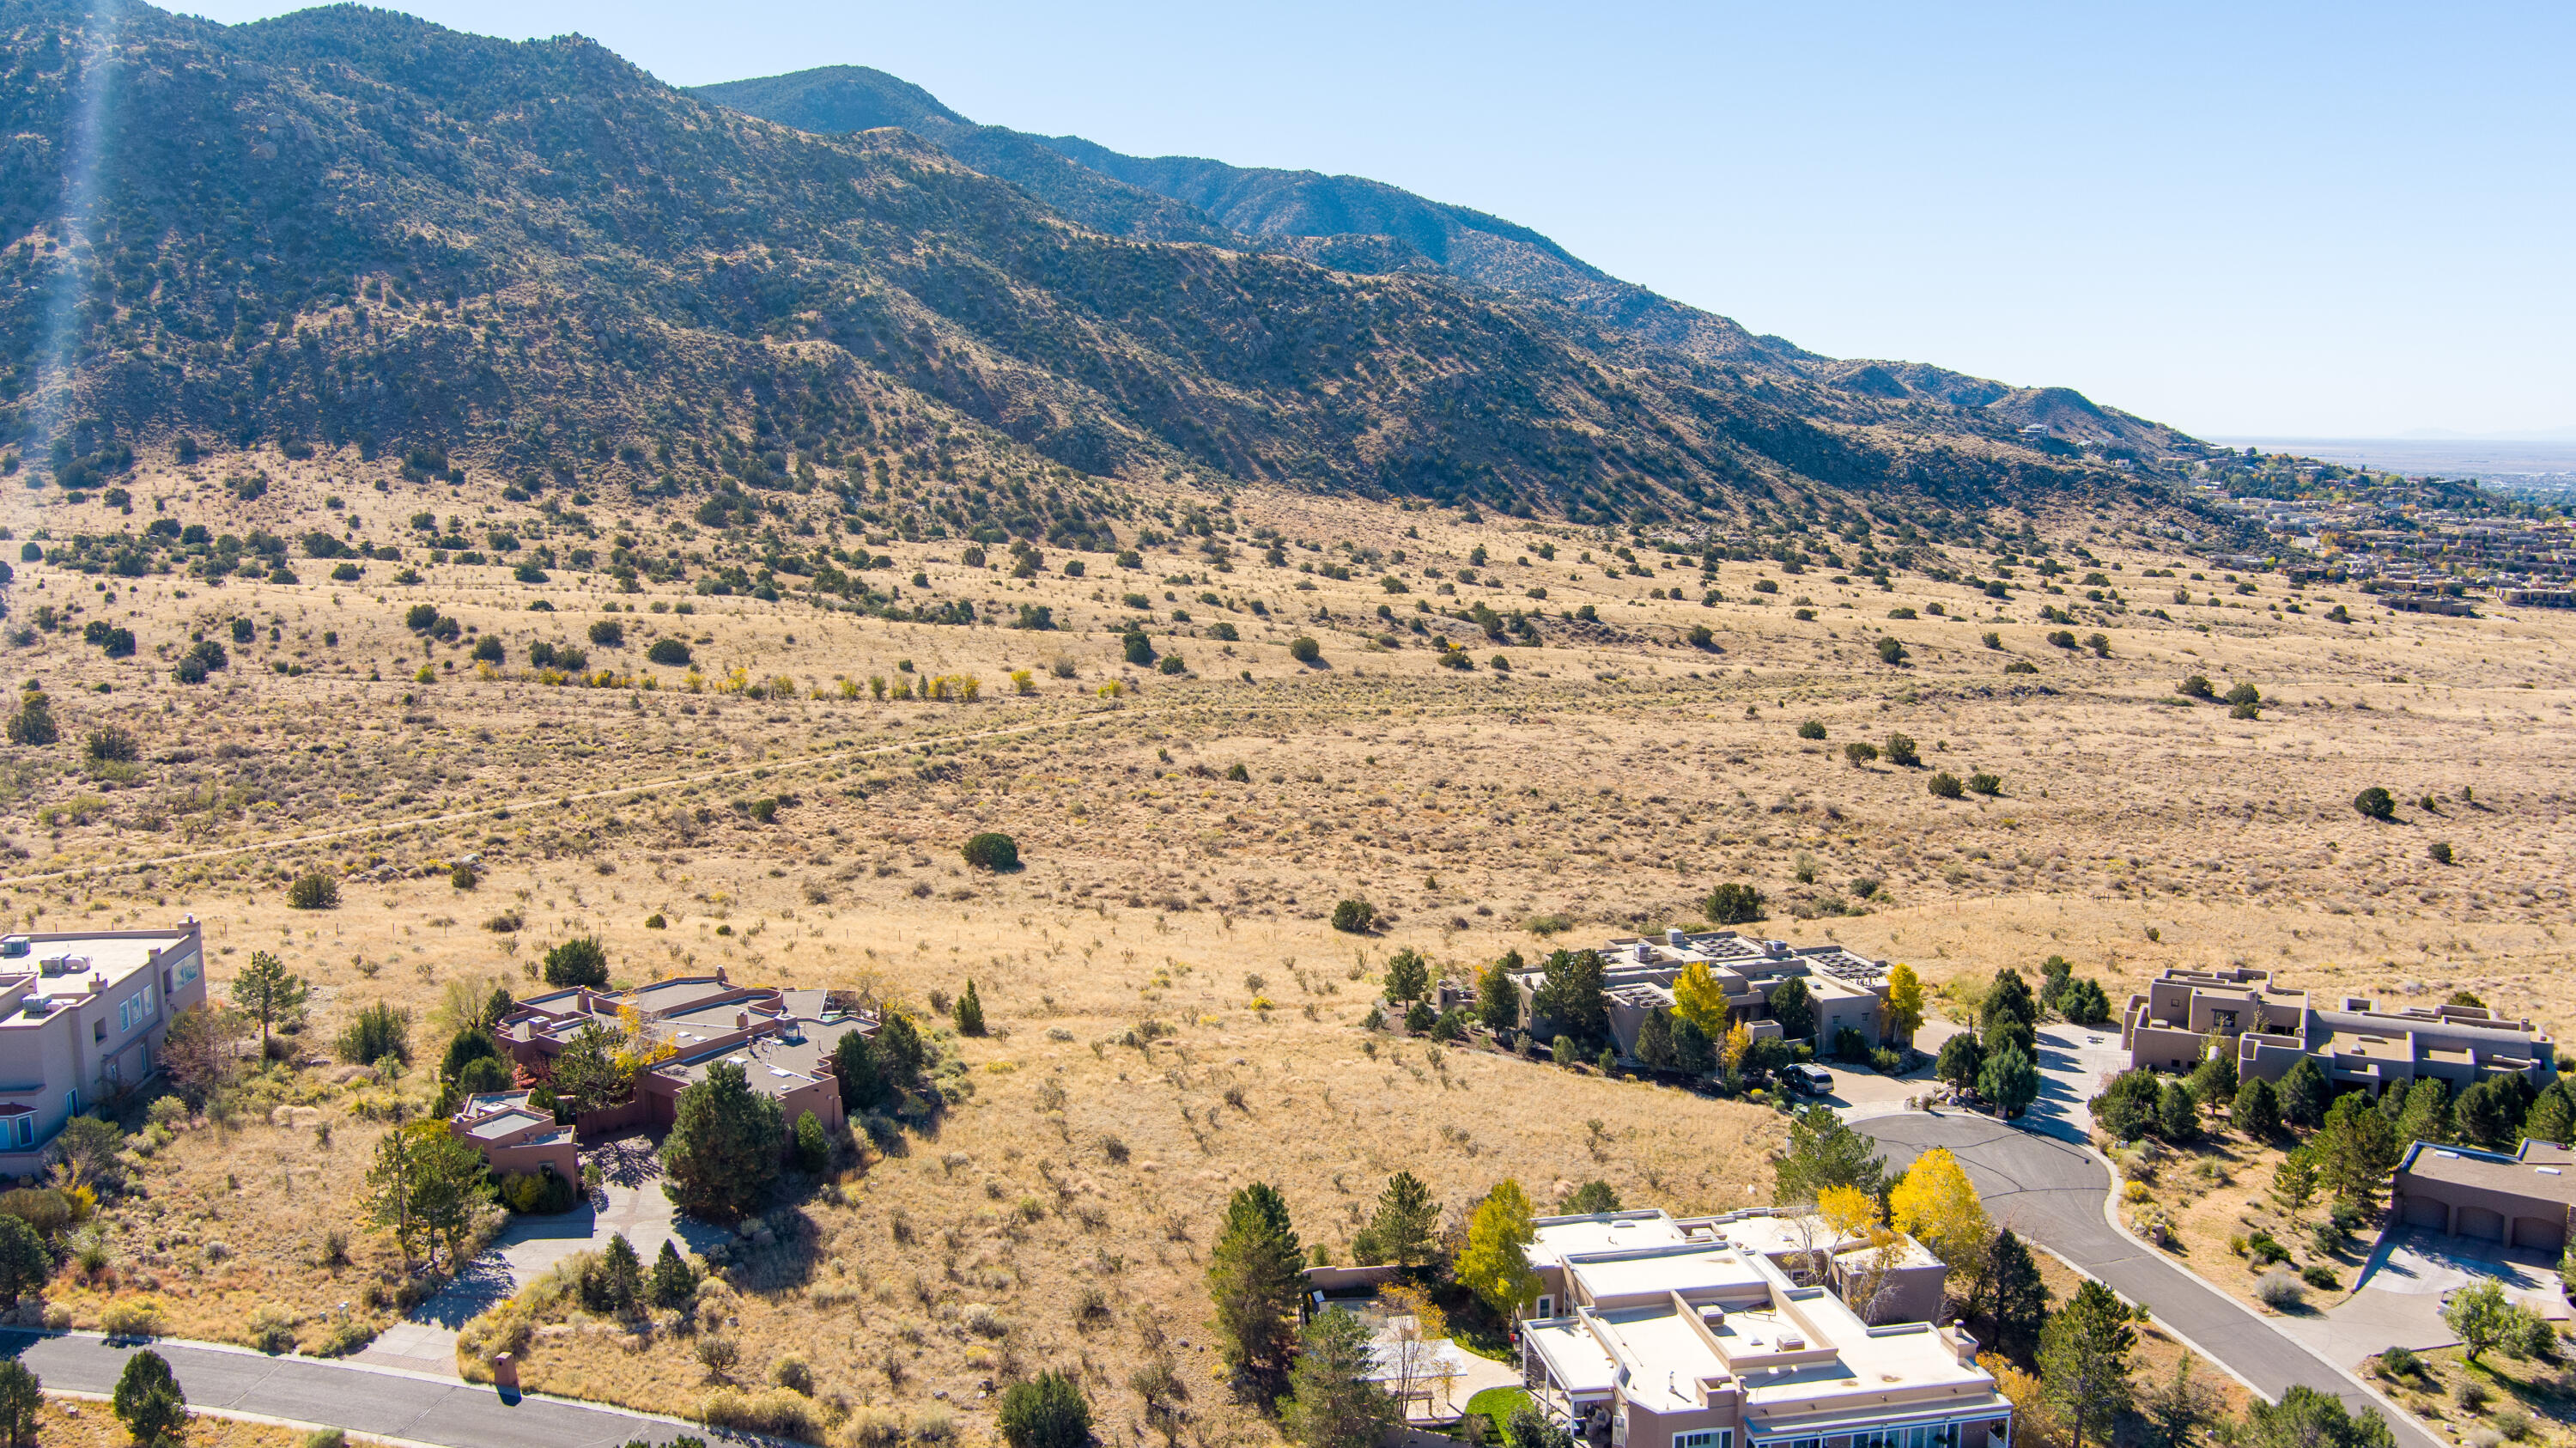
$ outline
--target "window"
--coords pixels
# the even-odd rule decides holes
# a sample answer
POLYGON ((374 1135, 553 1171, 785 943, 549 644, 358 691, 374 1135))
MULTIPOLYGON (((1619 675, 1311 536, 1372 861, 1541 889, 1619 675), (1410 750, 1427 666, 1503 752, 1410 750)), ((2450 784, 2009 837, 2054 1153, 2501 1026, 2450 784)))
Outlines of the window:
POLYGON ((201 961, 193 956, 179 967, 177 979, 179 984, 183 986, 199 977, 201 969, 201 961))
POLYGON ((1536 1317, 1543 1319, 1551 1318, 1555 1316, 1552 1296, 1542 1294, 1537 1300, 1535 1310, 1536 1317))
POLYGON ((65 1100, 67 1114, 76 1115, 80 1112, 80 1094, 76 1088, 66 1093, 65 1100))
POLYGON ((32 1146, 34 1137, 34 1117, 30 1114, 18 1116, 15 1121, 15 1139, 18 1146, 23 1148, 32 1146))
POLYGON ((1719 1429, 1677 1434, 1672 1437, 1672 1448, 1731 1448, 1732 1429, 1719 1429))

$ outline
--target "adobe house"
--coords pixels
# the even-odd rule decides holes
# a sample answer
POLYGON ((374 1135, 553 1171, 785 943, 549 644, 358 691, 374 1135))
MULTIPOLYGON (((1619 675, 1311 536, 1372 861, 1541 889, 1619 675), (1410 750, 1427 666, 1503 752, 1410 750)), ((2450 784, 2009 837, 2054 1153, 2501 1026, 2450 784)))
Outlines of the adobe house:
MULTIPOLYGON (((1794 947, 1786 941, 1753 939, 1733 931, 1688 932, 1672 928, 1660 939, 1617 937, 1600 947, 1609 1024, 1621 1056, 1633 1058, 1638 1033, 1649 1013, 1674 1007, 1673 982, 1694 963, 1703 964, 1723 994, 1732 1023, 1743 1023, 1754 1039, 1782 1037, 1783 1031, 1770 1010, 1769 993, 1791 978, 1804 979, 1815 1009, 1815 1039, 1820 1049, 1829 1049, 1838 1031, 1849 1027, 1877 1047, 1884 1039, 1883 1012, 1889 967, 1837 945, 1794 947)), ((1535 1034, 1551 1034, 1555 1026, 1536 1010, 1536 994, 1546 980, 1543 964, 1512 975, 1524 1017, 1535 1034)))
POLYGON ((2453 1097, 2492 1075, 2524 1075, 2540 1088, 2556 1075, 2554 1041, 2530 1021, 2505 1018, 2483 1007, 2444 1003, 2382 1010, 2369 998, 2344 997, 2336 1009, 2313 1008, 2307 993, 2273 986, 2267 971, 2241 967, 2213 971, 2169 968, 2129 1001, 2122 1018, 2122 1041, 2133 1067, 2179 1071, 2192 1069, 2216 1043, 2232 1043, 2240 1077, 2279 1081, 2301 1057, 2313 1059, 2331 1084, 2378 1092, 2428 1076, 2445 1081, 2453 1097))

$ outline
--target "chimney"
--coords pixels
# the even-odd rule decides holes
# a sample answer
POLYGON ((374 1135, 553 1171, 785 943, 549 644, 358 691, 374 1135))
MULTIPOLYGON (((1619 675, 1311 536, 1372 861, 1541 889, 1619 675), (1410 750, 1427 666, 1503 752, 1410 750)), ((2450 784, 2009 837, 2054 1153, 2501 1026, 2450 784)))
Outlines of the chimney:
POLYGON ((748 1011, 737 1011, 735 1025, 737 1030, 747 1030, 751 1024, 751 1019, 748 1011))
POLYGON ((1677 927, 1669 927, 1666 933, 1666 941, 1669 946, 1676 949, 1688 948, 1688 937, 1685 931, 1677 927))
POLYGON ((93 994, 103 993, 106 983, 103 973, 93 973, 88 979, 88 989, 93 994))
POLYGON ((715 979, 719 985, 729 984, 727 967, 719 963, 714 970, 715 979))

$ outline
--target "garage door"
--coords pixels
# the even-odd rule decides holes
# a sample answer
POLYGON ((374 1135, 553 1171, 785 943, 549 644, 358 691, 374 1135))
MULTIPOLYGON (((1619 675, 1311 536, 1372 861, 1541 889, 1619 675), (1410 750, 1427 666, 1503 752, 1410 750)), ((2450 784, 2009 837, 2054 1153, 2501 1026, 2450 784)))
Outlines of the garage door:
POLYGON ((2559 1252, 2565 1245, 2564 1221, 2533 1217, 2517 1217, 2513 1225, 2513 1246, 2559 1252))
POLYGON ((2427 1196, 2410 1195, 2404 1198, 2402 1221, 2408 1227, 2428 1227, 2437 1231, 2447 1230, 2448 1224, 2448 1210, 2445 1203, 2427 1196))
POLYGON ((2463 1205, 2457 1212, 2457 1234, 2465 1237, 2498 1242, 2505 1241, 2506 1219, 2499 1213, 2487 1208, 2463 1205))

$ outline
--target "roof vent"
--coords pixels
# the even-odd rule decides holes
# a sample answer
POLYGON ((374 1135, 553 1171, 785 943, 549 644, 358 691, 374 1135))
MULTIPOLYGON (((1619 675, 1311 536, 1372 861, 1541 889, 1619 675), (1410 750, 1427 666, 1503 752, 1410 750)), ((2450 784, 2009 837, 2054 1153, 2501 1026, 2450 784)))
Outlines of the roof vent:
POLYGON ((1667 929, 1666 936, 1666 941, 1669 946, 1678 949, 1688 947, 1688 937, 1685 931, 1677 927, 1667 929))

